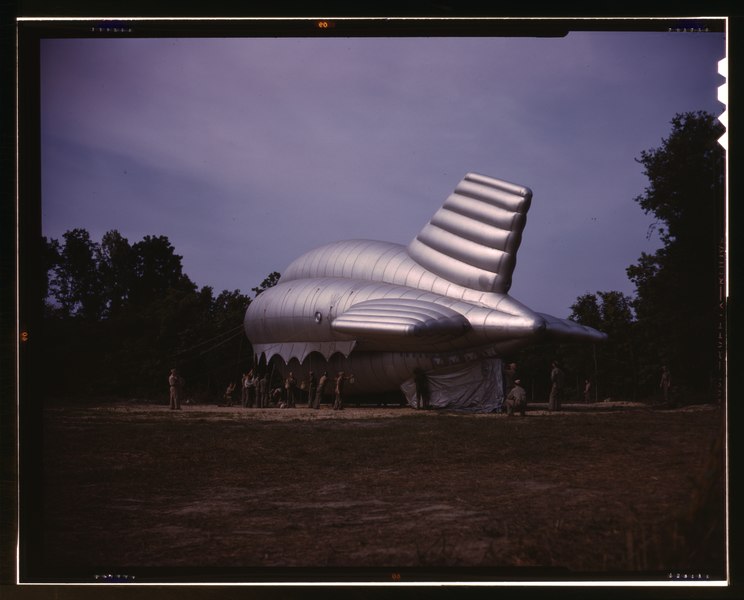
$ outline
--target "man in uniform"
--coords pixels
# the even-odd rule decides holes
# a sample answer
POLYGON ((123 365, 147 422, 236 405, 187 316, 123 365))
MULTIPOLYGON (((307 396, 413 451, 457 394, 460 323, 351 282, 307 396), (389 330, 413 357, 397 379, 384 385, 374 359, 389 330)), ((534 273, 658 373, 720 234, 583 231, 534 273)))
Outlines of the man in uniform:
POLYGON ((665 403, 666 405, 669 401, 669 392, 671 385, 671 375, 669 370, 666 365, 662 366, 662 371, 660 383, 660 387, 662 391, 664 404, 665 403))
POLYGON ((224 395, 225 401, 225 406, 233 406, 233 396, 235 388, 235 382, 230 382, 227 387, 224 395))
POLYGON ((563 371, 559 367, 558 362, 554 361, 552 364, 551 377, 551 387, 549 399, 549 411, 559 411, 561 408, 561 400, 564 377, 563 371))
POLYGON ((257 386, 257 397, 258 399, 257 404, 258 408, 264 408, 268 407, 268 382, 266 372, 258 379, 257 386))
POLYGON ((414 379, 417 403, 416 409, 428 409, 429 407, 430 392, 428 379, 423 369, 417 367, 414 370, 414 379))
POLYGON ((313 408, 315 409, 319 409, 321 404, 327 383, 328 379, 328 375, 326 370, 321 377, 318 383, 313 408))
POLYGON ((521 416, 525 416, 527 400, 526 392, 521 385, 521 380, 517 379, 513 381, 513 387, 509 392, 506 399, 507 415, 509 417, 513 416, 515 409, 519 410, 521 416))
POLYGON ((585 379, 584 390, 584 402, 586 403, 590 403, 591 401, 591 396, 592 388, 590 379, 586 378, 588 379, 585 379))
POLYGON ((253 408, 255 403, 258 408, 258 403, 256 395, 257 384, 257 380, 252 370, 248 373, 247 380, 247 405, 249 408, 253 408))
POLYGON ((184 381, 179 375, 176 369, 171 369, 169 376, 169 388, 170 410, 181 410, 180 401, 184 381))
POLYGON ((349 378, 344 376, 344 372, 340 371, 336 379, 335 386, 335 400, 333 406, 333 410, 343 410, 343 389, 345 380, 349 378))
POLYGON ((312 409, 316 394, 317 386, 317 379, 313 371, 310 371, 308 379, 308 388, 307 407, 312 409))
POLYGON ((286 406, 289 408, 295 408, 296 381, 292 372, 290 372, 285 382, 285 387, 287 394, 286 406))
POLYGON ((243 408, 246 408, 248 404, 248 394, 249 394, 248 390, 250 375, 247 371, 243 376, 241 380, 241 404, 243 408))

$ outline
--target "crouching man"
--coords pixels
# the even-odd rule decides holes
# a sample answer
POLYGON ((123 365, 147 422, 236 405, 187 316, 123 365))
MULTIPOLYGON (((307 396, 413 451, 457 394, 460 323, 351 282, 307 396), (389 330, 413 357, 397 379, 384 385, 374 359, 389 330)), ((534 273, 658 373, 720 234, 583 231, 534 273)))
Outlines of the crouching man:
POLYGON ((508 394, 506 401, 507 412, 507 416, 511 417, 514 414, 515 410, 519 411, 521 416, 525 416, 527 400, 526 391, 521 385, 521 380, 518 379, 513 382, 514 386, 508 394))

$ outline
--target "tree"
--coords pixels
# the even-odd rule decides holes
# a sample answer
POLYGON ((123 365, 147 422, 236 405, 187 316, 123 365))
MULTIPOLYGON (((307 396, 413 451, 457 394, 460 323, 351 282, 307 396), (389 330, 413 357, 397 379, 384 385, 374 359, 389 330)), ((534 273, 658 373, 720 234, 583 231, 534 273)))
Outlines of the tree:
MULTIPOLYGON (((253 354, 243 329, 243 319, 251 298, 237 290, 223 290, 216 298, 211 287, 197 288, 183 271, 182 260, 166 236, 147 236, 133 245, 116 230, 107 231, 100 243, 93 242, 85 229, 75 229, 64 233, 63 241, 42 238, 42 253, 46 272, 42 284, 48 295, 45 317, 45 340, 42 361, 45 365, 45 381, 54 381, 54 393, 73 393, 80 395, 145 397, 163 395, 163 376, 172 367, 182 368, 187 378, 188 394, 193 397, 221 391, 223 382, 236 379, 241 371, 250 368, 253 354)), ((272 272, 254 291, 260 292, 278 283, 280 273, 272 272)))
POLYGON ((132 246, 132 257, 133 279, 130 291, 130 302, 138 307, 165 295, 171 289, 178 289, 186 291, 196 291, 196 287, 183 272, 181 262, 182 256, 175 254, 175 250, 166 236, 147 236, 132 246))
POLYGON ((223 321, 233 325, 237 322, 241 322, 252 299, 242 294, 238 288, 232 291, 224 290, 216 297, 213 303, 214 311, 219 317, 223 321))
POLYGON ((181 332, 189 324, 199 324, 211 318, 211 289, 208 304, 204 305, 193 284, 182 271, 181 258, 165 236, 148 236, 133 246, 116 230, 106 232, 100 244, 92 241, 87 230, 79 228, 65 232, 62 242, 43 239, 43 253, 47 275, 46 329, 48 342, 45 360, 59 391, 66 388, 77 393, 127 393, 133 390, 152 389, 157 383, 165 362, 182 341, 181 332))
POLYGON ((100 283, 96 260, 98 245, 90 239, 89 233, 83 229, 77 228, 63 234, 64 244, 60 245, 56 240, 52 240, 47 246, 51 256, 57 254, 52 269, 53 275, 49 284, 49 289, 64 315, 95 319, 101 316, 104 304, 100 289, 100 283))
POLYGON ((258 287, 251 288, 254 293, 255 293, 256 297, 266 290, 278 284, 281 276, 279 272, 274 271, 267 276, 261 283, 258 287))
POLYGON ((635 324, 631 298, 617 291, 581 295, 571 307, 572 311, 569 319, 581 324, 600 330, 608 335, 608 340, 601 344, 571 346, 565 350, 566 365, 583 378, 590 378, 597 393, 604 397, 617 397, 637 399, 637 378, 638 366, 635 339, 635 324))
POLYGON ((128 300, 134 277, 132 249, 127 239, 122 236, 117 230, 112 230, 104 234, 98 250, 97 262, 102 292, 106 300, 105 316, 113 316, 119 313, 128 300))
POLYGON ((51 280, 55 267, 60 263, 61 257, 61 248, 58 240, 42 237, 42 244, 40 253, 43 272, 41 275, 41 288, 44 305, 44 312, 48 317, 57 310, 52 301, 52 288, 51 280))
POLYGON ((576 301, 571 307, 571 313, 569 319, 583 325, 602 330, 602 316, 599 299, 596 294, 587 294, 578 297, 576 301))
POLYGON ((725 130, 717 118, 705 112, 691 112, 677 115, 671 120, 672 131, 668 138, 664 139, 660 148, 642 151, 640 159, 635 159, 645 167, 644 173, 650 181, 644 193, 635 199, 646 213, 655 215, 660 238, 666 247, 676 244, 693 248, 719 236, 724 184, 723 159, 723 149, 717 141, 725 130))
POLYGON ((637 264, 629 266, 626 272, 636 288, 635 310, 638 318, 640 340, 650 352, 649 361, 659 367, 665 362, 671 369, 676 381, 702 392, 714 381, 720 367, 716 362, 716 337, 720 316, 718 312, 718 269, 719 251, 723 238, 724 184, 724 152, 718 141, 724 129, 714 116, 703 112, 676 114, 671 122, 672 131, 659 148, 642 152, 638 162, 642 164, 649 183, 643 194, 635 199, 644 211, 656 218, 654 225, 664 246, 653 254, 643 253, 637 264))

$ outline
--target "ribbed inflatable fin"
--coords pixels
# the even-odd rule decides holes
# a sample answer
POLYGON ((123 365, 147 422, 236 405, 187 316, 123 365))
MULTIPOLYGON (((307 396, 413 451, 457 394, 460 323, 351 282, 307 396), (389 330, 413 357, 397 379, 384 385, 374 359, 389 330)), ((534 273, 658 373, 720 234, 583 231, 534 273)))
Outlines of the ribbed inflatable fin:
POLYGON ((428 270, 450 281, 472 289, 488 292, 507 293, 511 285, 517 251, 520 245, 533 192, 528 188, 474 173, 468 173, 458 185, 442 206, 408 246, 408 254, 419 264, 428 270))

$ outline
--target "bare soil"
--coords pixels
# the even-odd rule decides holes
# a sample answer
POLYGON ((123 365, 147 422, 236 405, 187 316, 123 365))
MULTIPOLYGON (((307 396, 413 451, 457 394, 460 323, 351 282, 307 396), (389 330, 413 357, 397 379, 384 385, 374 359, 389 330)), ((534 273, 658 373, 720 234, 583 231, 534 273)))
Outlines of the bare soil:
POLYGON ((165 577, 270 579, 295 568, 303 579, 347 569, 373 568, 364 577, 410 577, 416 575, 435 579, 452 570, 460 578, 548 576, 569 579, 604 575, 633 577, 646 572, 665 577, 679 571, 703 578, 720 577, 723 561, 722 453, 720 447, 722 409, 709 405, 664 410, 626 402, 566 406, 560 413, 548 413, 543 405, 533 405, 525 418, 494 414, 474 415, 403 407, 259 409, 187 405, 180 411, 131 401, 102 405, 51 405, 44 410, 41 548, 35 563, 40 574, 91 579, 114 572, 143 581, 165 577))

